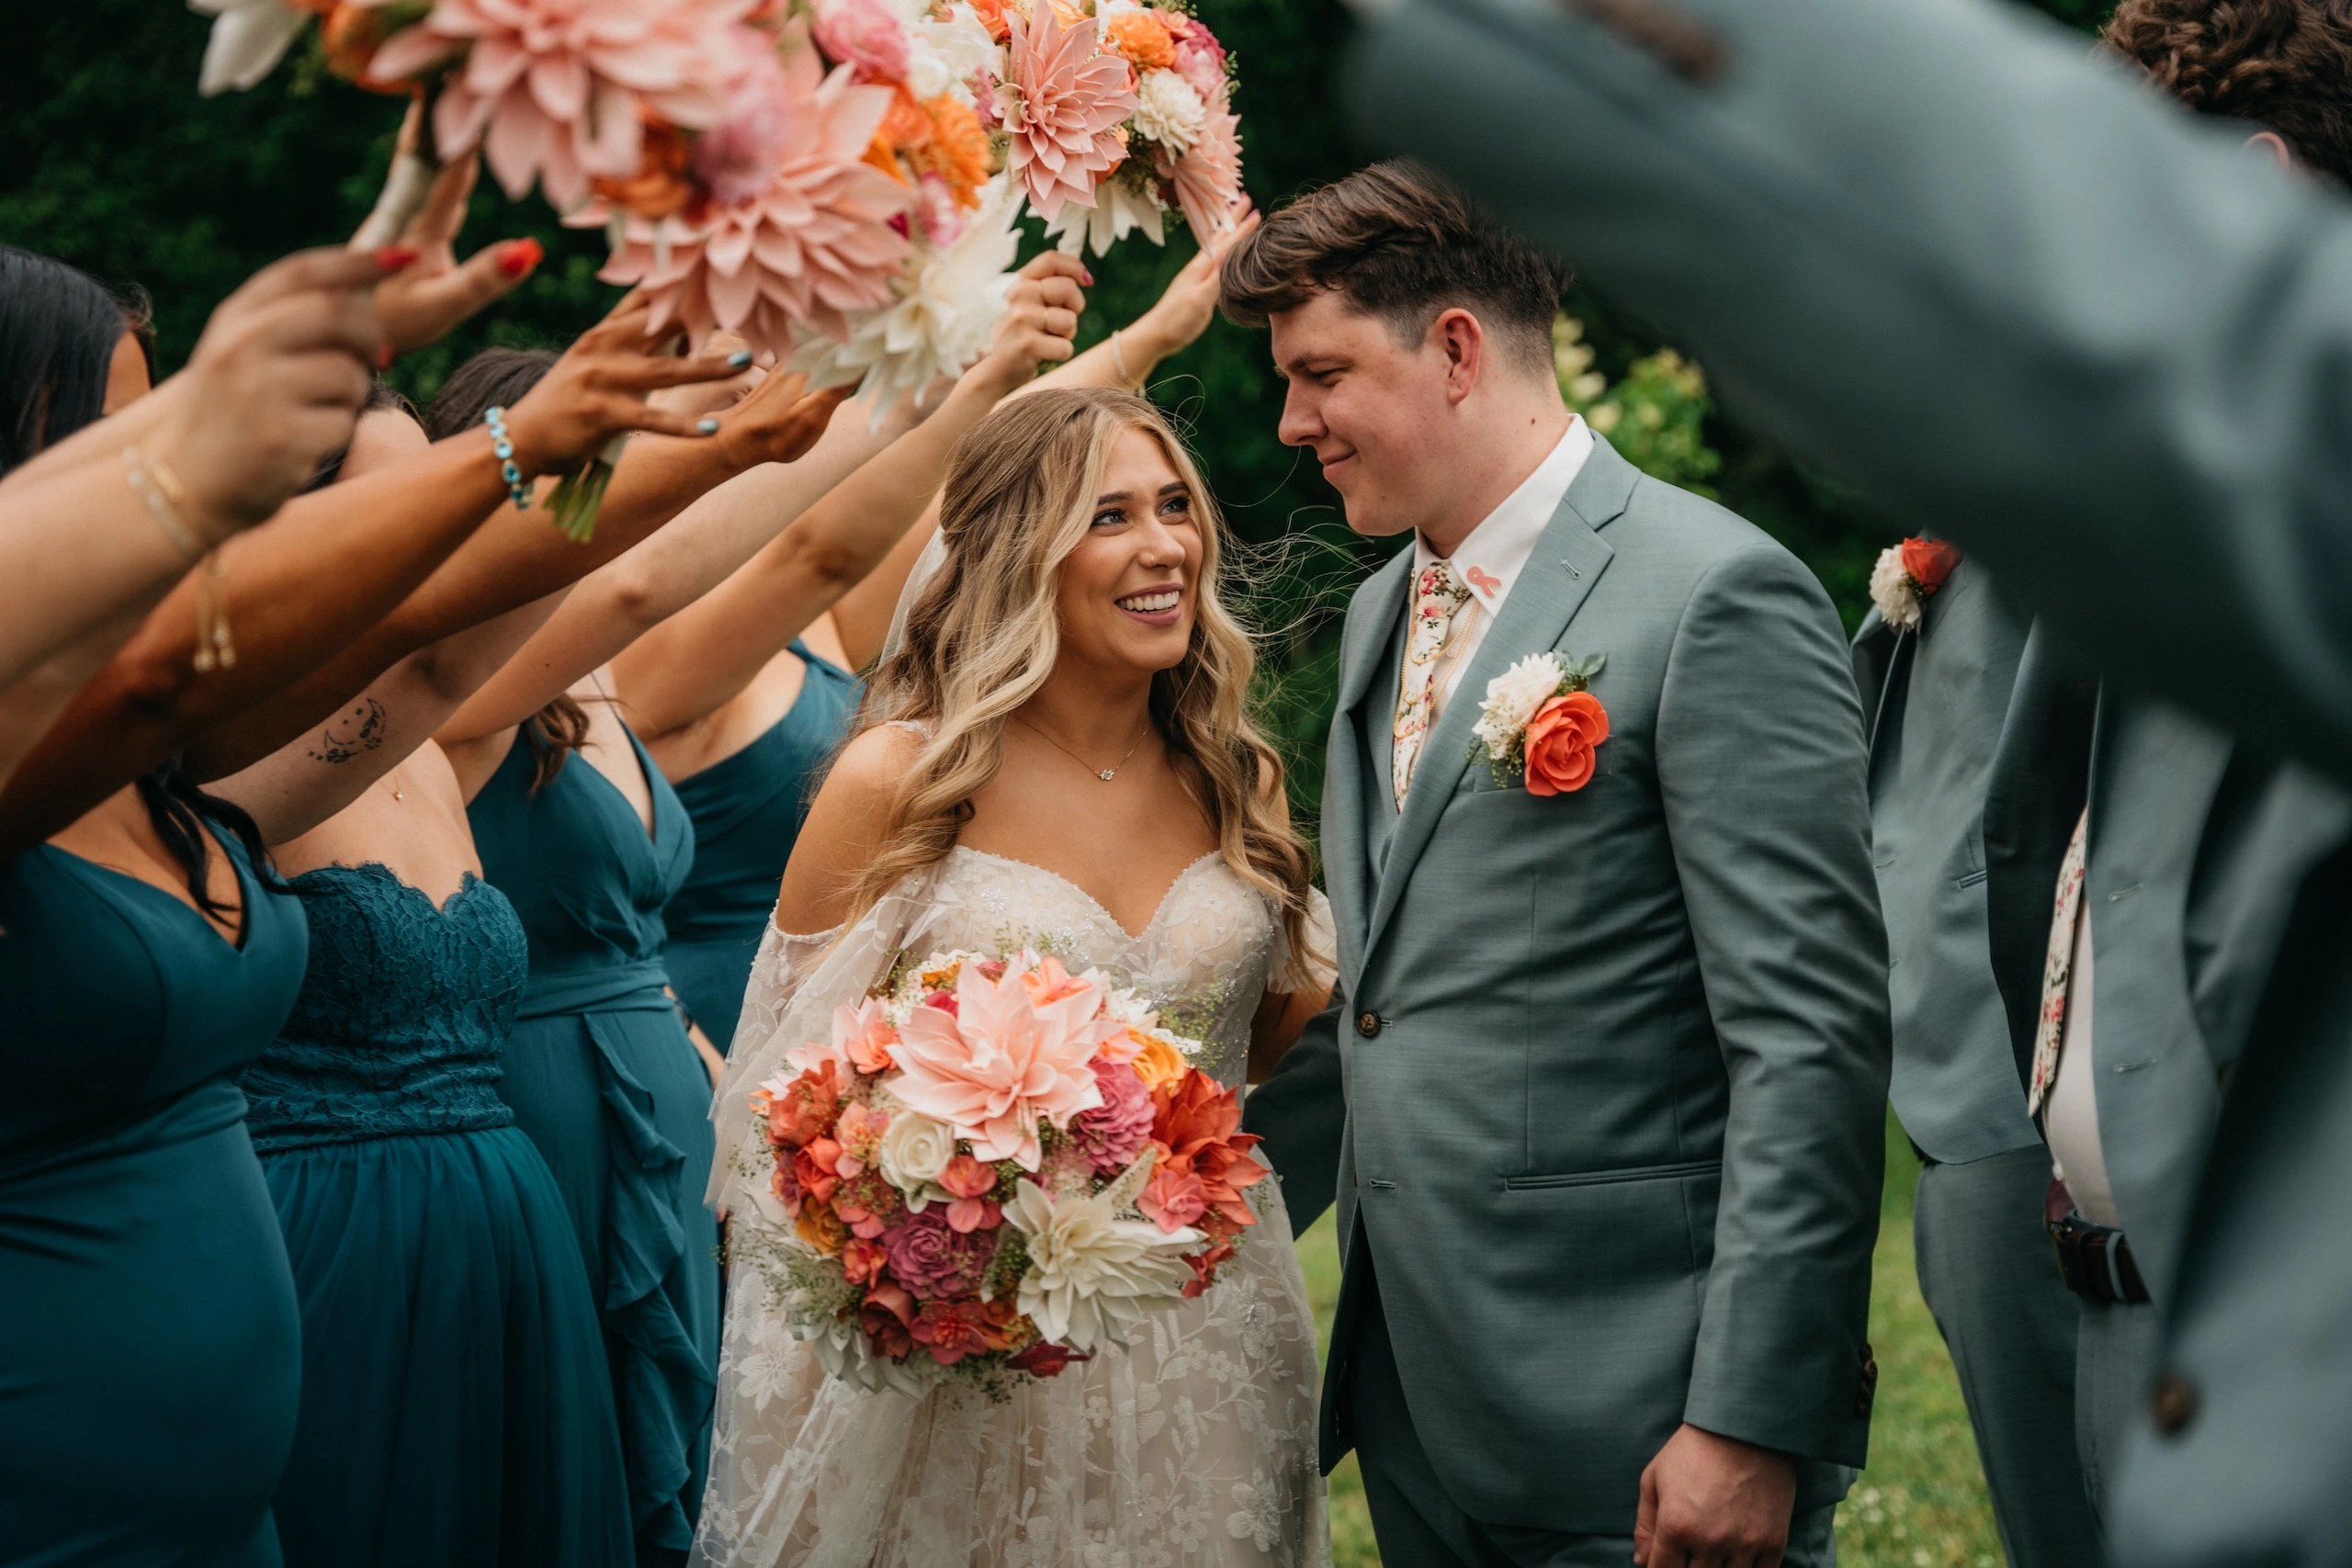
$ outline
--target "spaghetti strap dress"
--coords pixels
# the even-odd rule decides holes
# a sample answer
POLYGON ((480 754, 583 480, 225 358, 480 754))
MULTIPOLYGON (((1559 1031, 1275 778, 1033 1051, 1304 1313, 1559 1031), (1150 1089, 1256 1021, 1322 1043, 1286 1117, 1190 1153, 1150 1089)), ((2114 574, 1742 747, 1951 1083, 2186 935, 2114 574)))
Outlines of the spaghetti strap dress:
POLYGON ((501 1054, 524 983, 526 942, 513 911, 496 889, 469 876, 444 906, 379 863, 320 868, 294 879, 312 923, 310 966, 293 1013, 265 1055, 244 1073, 252 1126, 293 1269, 303 1329, 300 1420, 276 1506, 288 1568, 621 1568, 631 1561, 620 1456, 601 1337, 561 1199, 543 1160, 496 1093, 501 1054))
POLYGON ((11 1562, 266 1568, 281 1561, 269 1504, 294 1435, 300 1359, 295 1293, 274 1212, 247 1134, 235 1073, 265 1047, 296 999, 308 937, 300 902, 263 887, 241 849, 222 841, 242 886, 243 931, 234 943, 173 894, 47 845, 0 863, 0 1558, 11 1562))
POLYGON ((674 986, 695 1020, 722 1052, 729 1051, 749 975, 777 897, 778 886, 825 765, 838 748, 860 701, 863 682, 796 640, 789 648, 806 665, 807 674, 794 704, 777 722, 745 748, 674 784, 676 794, 693 822, 697 848, 692 872, 670 905, 668 964, 674 986))
POLYGON ((695 857, 694 829, 657 766, 631 737, 654 801, 651 835, 618 788, 575 754, 536 795, 537 742, 527 727, 469 810, 485 874, 511 898, 529 936, 529 968, 501 1092, 555 1173, 601 1314, 620 1427, 637 1560, 647 1567, 681 1562, 691 1542, 706 1475, 721 1306, 717 1222, 703 1201, 714 1148, 710 1078, 665 987, 663 909, 695 857))

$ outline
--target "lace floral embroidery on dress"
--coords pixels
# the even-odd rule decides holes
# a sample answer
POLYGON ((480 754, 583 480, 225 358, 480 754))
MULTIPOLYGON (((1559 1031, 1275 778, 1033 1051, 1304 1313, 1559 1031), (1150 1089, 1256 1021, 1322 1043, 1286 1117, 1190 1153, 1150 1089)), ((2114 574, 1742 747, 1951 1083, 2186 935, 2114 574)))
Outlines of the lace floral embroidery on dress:
POLYGON ((833 1007, 861 996, 900 950, 999 949, 1031 942, 1136 988, 1210 1047, 1203 1067, 1227 1083, 1243 1076, 1252 1013, 1283 950, 1267 900, 1211 856, 1182 873, 1142 933, 1130 935, 1080 889, 1041 867, 959 847, 847 930, 802 938, 770 930, 755 964, 719 1109, 720 1157, 712 1194, 733 1213, 734 1242, 712 1466, 695 1561, 731 1565, 823 1564, 852 1568, 1318 1568, 1329 1562, 1322 1481, 1315 1466, 1316 1367, 1312 1321, 1276 1182, 1250 1189, 1261 1222, 1214 1292, 1155 1321, 1127 1354, 1105 1354, 995 1404, 967 1391, 942 1388, 922 1398, 863 1392, 831 1379, 773 1308, 763 1245, 789 1230, 766 1193, 767 1151, 742 1101, 797 1042, 824 1036, 833 1007))

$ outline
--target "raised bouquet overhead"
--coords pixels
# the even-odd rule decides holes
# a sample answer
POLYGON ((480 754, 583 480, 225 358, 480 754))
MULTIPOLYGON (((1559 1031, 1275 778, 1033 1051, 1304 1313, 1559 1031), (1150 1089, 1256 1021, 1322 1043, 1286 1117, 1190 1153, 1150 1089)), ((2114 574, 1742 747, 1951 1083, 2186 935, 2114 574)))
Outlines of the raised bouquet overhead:
POLYGON ((836 1010, 830 1041, 801 1044, 786 1058, 797 1076, 773 1077, 752 1096, 775 1160, 760 1227, 737 1226, 737 1261, 760 1269, 783 1301, 786 1318, 834 1374, 862 1386, 915 1392, 953 1381, 1001 1396, 1022 1379, 1048 1378, 1107 1348, 1125 1347, 1137 1324, 1211 1288, 1255 1217, 1243 1191, 1267 1174, 1240 1131, 1238 1097, 1191 1064, 1201 1045, 1161 1028, 1155 1013, 1092 970, 1072 976, 1057 958, 1024 951, 1003 957, 954 951, 903 962, 859 1005, 836 1010))
POLYGON ((570 222, 608 227, 614 250, 602 276, 651 291, 653 333, 729 331, 830 386, 856 381, 879 401, 959 372, 984 353, 1007 294, 1022 212, 1034 209, 1066 249, 1096 252, 1136 231, 1161 243, 1166 215, 1180 209, 1203 239, 1227 224, 1241 196, 1239 144, 1226 51, 1205 26, 1180 7, 1115 0, 190 0, 217 17, 202 87, 252 86, 315 17, 327 68, 366 88, 424 95, 431 101, 429 146, 396 164, 367 243, 396 239, 440 160, 481 153, 512 198, 537 186, 570 222))

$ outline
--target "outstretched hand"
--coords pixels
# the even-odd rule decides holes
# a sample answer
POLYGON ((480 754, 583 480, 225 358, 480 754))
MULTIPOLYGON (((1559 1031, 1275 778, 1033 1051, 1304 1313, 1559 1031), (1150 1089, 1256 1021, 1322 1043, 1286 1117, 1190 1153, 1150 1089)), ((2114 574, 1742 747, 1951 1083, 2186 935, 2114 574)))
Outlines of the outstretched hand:
POLYGON ((651 301, 640 291, 632 291, 600 322, 578 338, 541 379, 505 416, 519 468, 528 477, 565 471, 597 451, 610 436, 631 430, 682 436, 710 436, 721 427, 719 420, 650 404, 647 395, 662 388, 723 379, 737 374, 749 361, 744 354, 678 357, 669 351, 675 338, 651 339, 646 333, 651 301))
POLYGON ((1046 251, 1021 268, 1009 292, 1006 310, 997 321, 989 353, 966 374, 969 380, 1001 396, 1034 378, 1042 365, 1058 363, 1073 356, 1079 319, 1086 305, 1082 288, 1093 280, 1080 261, 1057 251, 1046 251))
MULTIPOLYGON (((470 154, 442 166, 422 208, 403 231, 394 249, 413 253, 414 260, 378 287, 376 311, 394 352, 404 352, 428 344, 526 279, 544 254, 538 241, 528 238, 507 240, 483 249, 459 265, 453 251, 478 175, 479 156, 470 154)), ((413 152, 422 132, 421 100, 413 101, 400 133, 400 152, 413 152)))
POLYGON ((368 370, 384 354, 384 336, 370 297, 386 273, 379 258, 334 248, 298 253, 262 269, 215 309, 184 373, 167 385, 150 449, 166 462, 199 515, 187 520, 211 537, 264 521, 312 478, 321 461, 347 444, 369 384, 368 370))
POLYGON ((1790 1455, 1733 1439, 1686 1424, 1679 1427, 1641 1475, 1634 1554, 1635 1568, 1780 1568, 1785 1551, 1795 1498, 1795 1466, 1790 1455))
POLYGON ((1136 356, 1156 362, 1186 348, 1207 329, 1216 308, 1221 265, 1234 244, 1259 226, 1260 215, 1244 202, 1233 215, 1230 224, 1216 232, 1176 274, 1153 307, 1123 332, 1123 336, 1135 344, 1136 356))
POLYGON ((806 375, 775 370, 749 372, 759 378, 732 408, 720 414, 718 437, 745 469, 762 463, 791 463, 805 456, 825 432, 835 410, 857 389, 853 383, 808 392, 806 375))

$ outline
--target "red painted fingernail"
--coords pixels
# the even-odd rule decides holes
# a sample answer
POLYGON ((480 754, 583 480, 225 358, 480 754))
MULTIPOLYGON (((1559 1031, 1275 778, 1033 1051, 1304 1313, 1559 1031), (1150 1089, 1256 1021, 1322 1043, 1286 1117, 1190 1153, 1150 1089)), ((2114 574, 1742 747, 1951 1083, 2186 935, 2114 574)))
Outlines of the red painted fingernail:
POLYGON ((1081 267, 1081 272, 1084 283, 1089 287, 1092 287, 1094 282, 1090 270, 1081 267))
POLYGON ((498 267, 507 277, 519 279, 528 275, 544 257, 543 245, 535 238, 526 237, 506 243, 499 248, 496 260, 498 267))
POLYGON ((413 248, 393 245, 379 247, 374 254, 374 260, 382 272, 390 273, 401 270, 417 259, 418 252, 413 248))
POLYGON ((387 341, 379 349, 376 357, 376 367, 380 370, 389 368, 393 362, 395 356, 393 346, 387 341))

